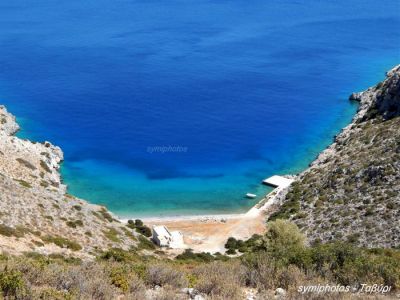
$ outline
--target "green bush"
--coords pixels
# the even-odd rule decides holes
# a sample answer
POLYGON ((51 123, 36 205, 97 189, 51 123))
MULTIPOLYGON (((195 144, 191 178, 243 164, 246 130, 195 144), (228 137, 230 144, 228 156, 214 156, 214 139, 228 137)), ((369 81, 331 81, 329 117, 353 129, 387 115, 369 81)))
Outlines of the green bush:
POLYGON ((144 225, 142 221, 138 219, 134 220, 136 221, 130 220, 129 219, 126 226, 129 228, 133 229, 137 232, 147 237, 151 237, 152 235, 152 230, 148 227, 145 225, 144 225))
POLYGON ((274 221, 278 219, 288 219, 290 216, 295 214, 299 212, 300 208, 300 200, 301 196, 300 189, 297 183, 292 184, 292 189, 288 194, 286 200, 281 206, 278 211, 272 213, 268 219, 268 221, 274 221))
POLYGON ((142 226, 138 227, 137 225, 136 230, 137 232, 147 237, 151 237, 152 236, 152 232, 150 228, 146 226, 142 226))
POLYGON ((82 206, 78 205, 74 205, 73 208, 78 211, 81 211, 82 210, 82 206))
POLYGON ((176 256, 176 259, 182 261, 189 260, 201 262, 210 262, 214 260, 215 259, 214 256, 209 253, 201 252, 203 253, 194 253, 192 249, 186 249, 183 253, 176 256))
POLYGON ((4 224, 0 224, 0 235, 6 236, 9 237, 13 236, 19 238, 23 237, 25 234, 29 232, 26 228, 20 226, 18 227, 11 227, 4 224))
MULTIPOLYGON (((100 218, 104 219, 111 223, 112 221, 113 223, 114 219, 110 213, 106 210, 107 209, 103 207, 100 211, 97 212, 101 215, 98 215, 96 216, 100 216, 100 218)), ((93 214, 95 214, 96 215, 94 211, 93 214)))
POLYGON ((235 255, 236 254, 236 250, 234 249, 228 249, 226 252, 226 254, 231 255, 235 255))
MULTIPOLYGON (((175 261, 165 258, 161 259, 118 248, 114 248, 102 253, 97 260, 89 262, 54 254, 47 256, 32 252, 19 257, 4 255, 0 255, 0 299, 115 299, 122 295, 128 299, 143 299, 145 281, 148 287, 158 285, 168 288, 194 287, 211 299, 243 299, 243 288, 253 288, 258 290, 260 299, 271 299, 275 296, 266 293, 279 287, 286 289, 291 299, 306 299, 295 293, 299 285, 316 284, 337 284, 358 286, 360 283, 389 285, 396 294, 400 286, 400 251, 393 249, 367 249, 356 247, 348 243, 342 242, 304 246, 296 236, 294 226, 282 229, 280 224, 274 224, 270 233, 264 236, 255 236, 246 241, 237 241, 238 247, 247 246, 247 251, 240 257, 228 258, 217 253, 214 257, 207 253, 194 253, 188 249, 175 261), (295 242, 281 241, 283 235, 289 232, 288 238, 295 237, 295 242), (287 249, 292 249, 284 255, 281 254, 287 249)), ((174 290, 169 299, 177 299, 177 294, 174 290)), ((140 236, 140 240, 145 240, 150 243, 144 236, 140 236)), ((356 295, 360 299, 367 295, 356 295)), ((317 298, 325 299, 323 294, 317 298)))
POLYGON ((67 226, 68 226, 72 228, 77 228, 78 226, 82 227, 83 225, 83 224, 82 220, 77 220, 73 221, 68 221, 66 222, 67 226))
POLYGON ((78 243, 59 236, 52 236, 48 235, 48 236, 42 238, 43 241, 47 243, 53 243, 58 246, 62 248, 66 248, 71 250, 74 251, 78 251, 82 249, 82 246, 78 243))
POLYGON ((233 250, 238 248, 237 243, 238 242, 235 238, 231 237, 229 237, 225 245, 225 248, 228 249, 233 249, 233 250))
POLYGON ((140 250, 144 249, 149 250, 157 249, 156 248, 155 244, 146 238, 142 236, 140 236, 138 237, 139 241, 139 245, 138 243, 137 248, 140 250))
POLYGON ((302 251, 304 247, 305 241, 305 236, 301 233, 299 229, 295 224, 285 220, 278 220, 271 222, 267 223, 267 232, 260 245, 260 249, 264 250, 270 253, 275 257, 282 260, 287 261, 291 260, 295 256, 294 254, 302 251))
POLYGON ((130 285, 129 274, 126 269, 121 266, 118 266, 111 269, 110 274, 111 283, 115 286, 121 289, 124 293, 128 292, 130 285))
POLYGON ((51 170, 45 161, 41 160, 40 162, 40 166, 48 173, 49 173, 53 172, 51 170))
POLYGON ((115 248, 107 251, 100 256, 101 259, 110 260, 114 260, 120 262, 126 261, 127 260, 127 256, 126 256, 124 251, 120 251, 123 249, 115 249, 115 248))
POLYGON ((69 292, 65 291, 59 291, 54 288, 47 288, 47 287, 39 291, 38 299, 43 299, 62 300, 68 300, 73 299, 73 297, 69 292))
POLYGON ((26 285, 22 275, 20 272, 12 270, 8 270, 6 266, 6 269, 0 272, 0 289, 2 293, 2 295, 5 299, 9 299, 18 298, 24 295, 26 289, 26 285))
POLYGON ((15 179, 15 181, 16 181, 22 186, 26 188, 32 188, 31 184, 23 180, 19 180, 15 179))
POLYGON ((143 226, 144 225, 142 220, 138 219, 136 219, 134 223, 136 227, 137 226, 143 226))
POLYGON ((36 170, 36 167, 34 166, 29 162, 28 161, 21 158, 17 158, 16 160, 22 165, 31 170, 36 170))
POLYGON ((126 236, 130 238, 131 240, 136 241, 137 239, 133 233, 132 232, 132 231, 125 227, 121 227, 120 229, 124 232, 126 236))
POLYGON ((109 228, 109 230, 107 231, 103 231, 105 237, 112 241, 113 242, 118 243, 122 242, 121 241, 119 237, 119 233, 120 234, 117 230, 113 228, 109 228))

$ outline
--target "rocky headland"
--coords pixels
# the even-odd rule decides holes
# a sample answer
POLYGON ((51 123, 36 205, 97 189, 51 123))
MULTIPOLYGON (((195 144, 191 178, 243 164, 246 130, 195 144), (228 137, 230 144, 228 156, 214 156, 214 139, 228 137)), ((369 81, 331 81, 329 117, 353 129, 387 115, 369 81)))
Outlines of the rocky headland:
POLYGON ((134 231, 118 221, 105 207, 91 204, 66 193, 66 187, 62 182, 59 170, 63 157, 62 149, 48 142, 37 143, 21 139, 15 136, 19 128, 14 116, 9 113, 4 106, 0 106, 0 249, 4 252, 19 254, 32 251, 44 254, 58 253, 80 257, 88 257, 110 247, 118 247, 127 249, 138 244, 137 235, 134 231))
POLYGON ((359 101, 359 108, 351 124, 344 128, 334 141, 297 179, 281 202, 277 211, 269 219, 288 218, 301 227, 311 242, 325 242, 335 240, 342 240, 366 247, 400 247, 400 241, 400 65, 387 72, 386 80, 363 92, 351 94, 350 101, 359 101))

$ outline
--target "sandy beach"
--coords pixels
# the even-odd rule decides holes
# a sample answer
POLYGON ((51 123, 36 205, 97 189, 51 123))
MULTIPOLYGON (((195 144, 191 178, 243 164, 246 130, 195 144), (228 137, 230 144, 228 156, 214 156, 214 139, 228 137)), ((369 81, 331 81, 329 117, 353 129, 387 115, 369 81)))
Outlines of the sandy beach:
MULTIPOLYGON (((245 213, 235 214, 200 215, 161 217, 146 217, 140 219, 148 226, 163 225, 173 231, 178 230, 183 234, 184 242, 187 249, 191 249, 197 252, 207 252, 214 253, 219 252, 224 253, 226 249, 224 246, 228 238, 231 237, 242 240, 246 240, 255 234, 264 234, 266 230, 265 224, 267 215, 273 211, 275 205, 279 200, 287 191, 288 185, 276 187, 273 191, 268 194, 249 210, 245 213)), ((183 251, 185 249, 169 249, 168 251, 175 253, 183 251)), ((129 219, 121 219, 122 222, 127 222, 129 219)))
POLYGON ((187 247, 197 252, 208 252, 212 253, 225 251, 224 245, 226 242, 227 238, 232 236, 238 239, 248 239, 254 234, 263 234, 265 231, 265 215, 261 214, 255 217, 248 217, 244 214, 229 218, 223 217, 222 218, 213 216, 198 218, 182 218, 151 220, 145 220, 145 224, 149 226, 158 225, 165 225, 171 230, 177 230, 183 233, 185 243, 187 247))

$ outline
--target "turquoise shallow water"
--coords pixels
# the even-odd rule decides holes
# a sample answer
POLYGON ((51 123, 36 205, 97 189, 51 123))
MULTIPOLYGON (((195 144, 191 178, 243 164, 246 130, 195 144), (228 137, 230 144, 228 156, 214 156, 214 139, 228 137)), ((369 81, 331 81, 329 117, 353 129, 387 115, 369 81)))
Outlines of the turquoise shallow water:
POLYGON ((351 92, 365 89, 383 78, 385 71, 400 62, 399 28, 400 22, 400 5, 398 1, 336 1, 332 2, 314 1, 218 1, 81 1, 75 0, 59 3, 48 0, 39 0, 34 3, 18 0, 0 4, 0 98, 18 118, 23 127, 20 136, 36 140, 49 140, 63 148, 66 160, 61 171, 71 193, 94 202, 103 204, 122 217, 131 216, 225 213, 246 211, 258 200, 243 199, 246 192, 262 195, 270 191, 259 183, 262 179, 275 174, 295 173, 302 170, 331 142, 334 135, 349 122, 356 109, 347 99, 351 92), (186 151, 163 153, 149 150, 167 146, 180 147, 186 151))

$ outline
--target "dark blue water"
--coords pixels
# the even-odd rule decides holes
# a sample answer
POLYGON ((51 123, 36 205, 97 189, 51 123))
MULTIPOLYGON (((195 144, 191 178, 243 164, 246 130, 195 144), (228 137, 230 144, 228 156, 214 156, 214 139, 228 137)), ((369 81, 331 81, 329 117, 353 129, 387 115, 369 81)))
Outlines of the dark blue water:
POLYGON ((259 183, 269 175, 301 171, 350 119, 356 108, 346 100, 351 92, 364 89, 383 78, 384 72, 400 61, 400 1, 196 1, 80 0, 60 1, 42 0, 32 1, 14 0, 0 3, 0 98, 18 118, 23 127, 22 136, 41 141, 49 140, 63 148, 66 160, 62 171, 70 193, 107 206, 121 216, 192 214, 245 211, 259 199, 247 200, 242 197, 247 191, 261 195, 269 191, 259 183), (157 152, 158 147, 176 147, 167 153, 157 152))

